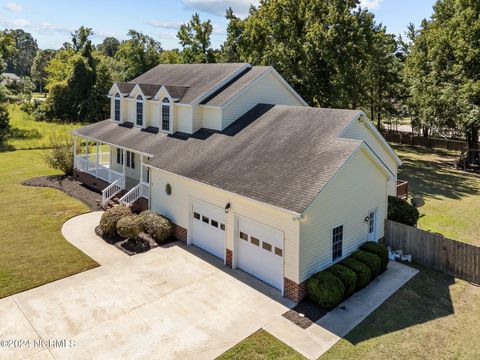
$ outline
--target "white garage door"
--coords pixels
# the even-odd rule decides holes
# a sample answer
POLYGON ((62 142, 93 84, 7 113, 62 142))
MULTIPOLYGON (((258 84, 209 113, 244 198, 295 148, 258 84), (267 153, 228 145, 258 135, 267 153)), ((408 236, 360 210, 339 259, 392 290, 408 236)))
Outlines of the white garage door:
POLYGON ((192 243, 212 254, 224 260, 225 248, 225 213, 223 209, 198 201, 193 202, 192 237, 192 243))
POLYGON ((282 289, 284 247, 283 249, 283 233, 279 231, 245 218, 238 218, 239 230, 236 236, 238 247, 238 252, 237 263, 238 267, 274 287, 278 289, 282 289))

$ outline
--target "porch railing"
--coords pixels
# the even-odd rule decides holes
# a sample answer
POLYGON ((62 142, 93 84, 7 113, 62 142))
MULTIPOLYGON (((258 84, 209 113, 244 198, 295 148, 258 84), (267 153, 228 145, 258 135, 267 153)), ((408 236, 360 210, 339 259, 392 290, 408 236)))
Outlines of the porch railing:
POLYGON ((102 191, 102 206, 105 206, 108 201, 125 188, 125 178, 122 174, 122 176, 113 182, 107 187, 102 191))
POLYGON ((143 197, 147 199, 149 199, 149 185, 148 183, 140 182, 122 197, 119 201, 119 203, 123 205, 130 206, 137 200, 141 197, 143 197))
POLYGON ((397 180, 397 197, 401 199, 408 200, 409 190, 409 183, 406 181, 401 180, 397 180))
MULTIPOLYGON (((109 168, 108 162, 102 160, 98 165, 96 161, 88 160, 85 156, 81 155, 74 156, 74 169, 84 172, 101 179, 107 182, 111 183, 117 180, 124 175, 120 172, 115 171, 109 168)), ((103 155, 101 158, 103 159, 103 155)))

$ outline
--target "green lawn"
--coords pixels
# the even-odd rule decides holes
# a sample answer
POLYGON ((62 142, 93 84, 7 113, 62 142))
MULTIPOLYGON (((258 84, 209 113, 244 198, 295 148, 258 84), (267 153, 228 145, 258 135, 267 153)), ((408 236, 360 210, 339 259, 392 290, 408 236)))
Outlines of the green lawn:
POLYGON ((423 197, 426 205, 420 208, 421 217, 418 226, 423 229, 439 233, 449 238, 476 245, 480 245, 480 189, 480 174, 471 174, 453 168, 454 152, 442 150, 433 150, 403 146, 394 146, 396 152, 405 163, 399 170, 399 178, 409 181, 410 194, 423 197))
MULTIPOLYGON (((477 340, 480 336, 480 327, 477 322, 480 317, 480 288, 466 282, 438 272, 419 267, 420 272, 345 337, 319 359, 324 360, 363 359, 385 360, 394 359, 480 359, 480 344, 477 340)), ((262 330, 253 334, 222 355, 219 359, 302 359, 302 356, 268 333, 262 330)))
POLYGON ((81 124, 62 124, 39 121, 35 121, 32 116, 20 110, 19 105, 10 105, 9 108, 11 132, 10 138, 2 145, 0 147, 7 150, 34 149, 48 148, 50 135, 55 134, 66 134, 70 130, 81 126, 81 124))
POLYGON ((21 181, 36 176, 56 174, 44 164, 40 150, 23 150, 25 151, 0 152, 0 192, 1 196, 0 209, 0 242, 1 246, 0 265, 0 298, 62 278, 98 266, 93 260, 65 240, 61 234, 61 226, 68 218, 90 211, 85 204, 55 189, 28 187, 21 185, 21 181))
POLYGON ((302 355, 283 343, 267 332, 263 330, 259 330, 251 335, 217 358, 217 360, 242 359, 253 359, 290 360, 305 359, 302 355))

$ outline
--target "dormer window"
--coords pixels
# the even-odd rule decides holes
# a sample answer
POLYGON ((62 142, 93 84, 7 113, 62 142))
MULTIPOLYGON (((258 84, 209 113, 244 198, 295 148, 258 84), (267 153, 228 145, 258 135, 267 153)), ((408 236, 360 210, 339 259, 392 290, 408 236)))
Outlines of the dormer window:
POLYGON ((115 95, 114 106, 114 121, 119 122, 120 122, 120 105, 121 107, 120 98, 120 94, 116 93, 115 95))
POLYGON ((170 102, 168 98, 164 97, 162 101, 162 130, 168 132, 170 132, 170 102))
POLYGON ((142 126, 143 128, 143 97, 140 95, 138 95, 136 99, 136 125, 138 126, 142 126))

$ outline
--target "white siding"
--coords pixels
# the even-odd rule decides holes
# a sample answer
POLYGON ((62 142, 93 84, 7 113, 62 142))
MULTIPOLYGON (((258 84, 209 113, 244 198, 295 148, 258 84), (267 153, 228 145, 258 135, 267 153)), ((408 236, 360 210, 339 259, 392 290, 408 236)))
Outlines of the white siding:
POLYGON ((275 104, 290 105, 303 106, 300 100, 270 72, 270 73, 255 81, 251 87, 246 91, 227 105, 223 110, 223 117, 222 130, 225 128, 242 115, 259 103, 275 104))
POLYGON ((367 145, 373 150, 385 165, 394 174, 394 178, 389 181, 388 186, 388 194, 396 197, 396 191, 397 171, 398 167, 396 162, 393 156, 388 152, 384 146, 368 128, 363 121, 368 121, 367 119, 363 119, 354 123, 342 136, 342 137, 360 140, 364 140, 367 145))
POLYGON ((285 237, 284 275, 294 281, 298 281, 298 247, 299 223, 291 213, 265 205, 260 203, 216 188, 156 169, 151 168, 151 209, 169 218, 175 223, 187 229, 190 235, 190 225, 191 199, 198 199, 219 207, 224 208, 227 203, 231 203, 231 209, 226 217, 227 247, 233 250, 235 262, 234 235, 236 226, 234 219, 235 215, 242 216, 249 218, 283 232, 285 237), (172 192, 170 196, 166 195, 165 188, 167 183, 171 184, 172 192))
POLYGON ((222 110, 219 108, 212 108, 201 106, 200 109, 201 109, 202 123, 202 127, 205 128, 222 131, 222 110))
POLYGON ((192 125, 193 113, 192 106, 187 106, 175 104, 174 109, 174 127, 175 131, 187 133, 192 134, 192 125))
POLYGON ((333 228, 340 225, 344 226, 343 251, 343 256, 347 256, 358 248, 363 242, 367 241, 368 229, 365 219, 370 210, 377 209, 377 239, 383 237, 384 231, 383 226, 387 213, 387 177, 364 150, 359 150, 344 166, 332 181, 318 196, 305 212, 300 228, 300 281, 306 280, 314 273, 323 269, 332 263, 332 232, 333 228))
POLYGON ((192 134, 201 128, 202 128, 202 110, 200 107, 200 105, 194 105, 192 108, 192 134))

